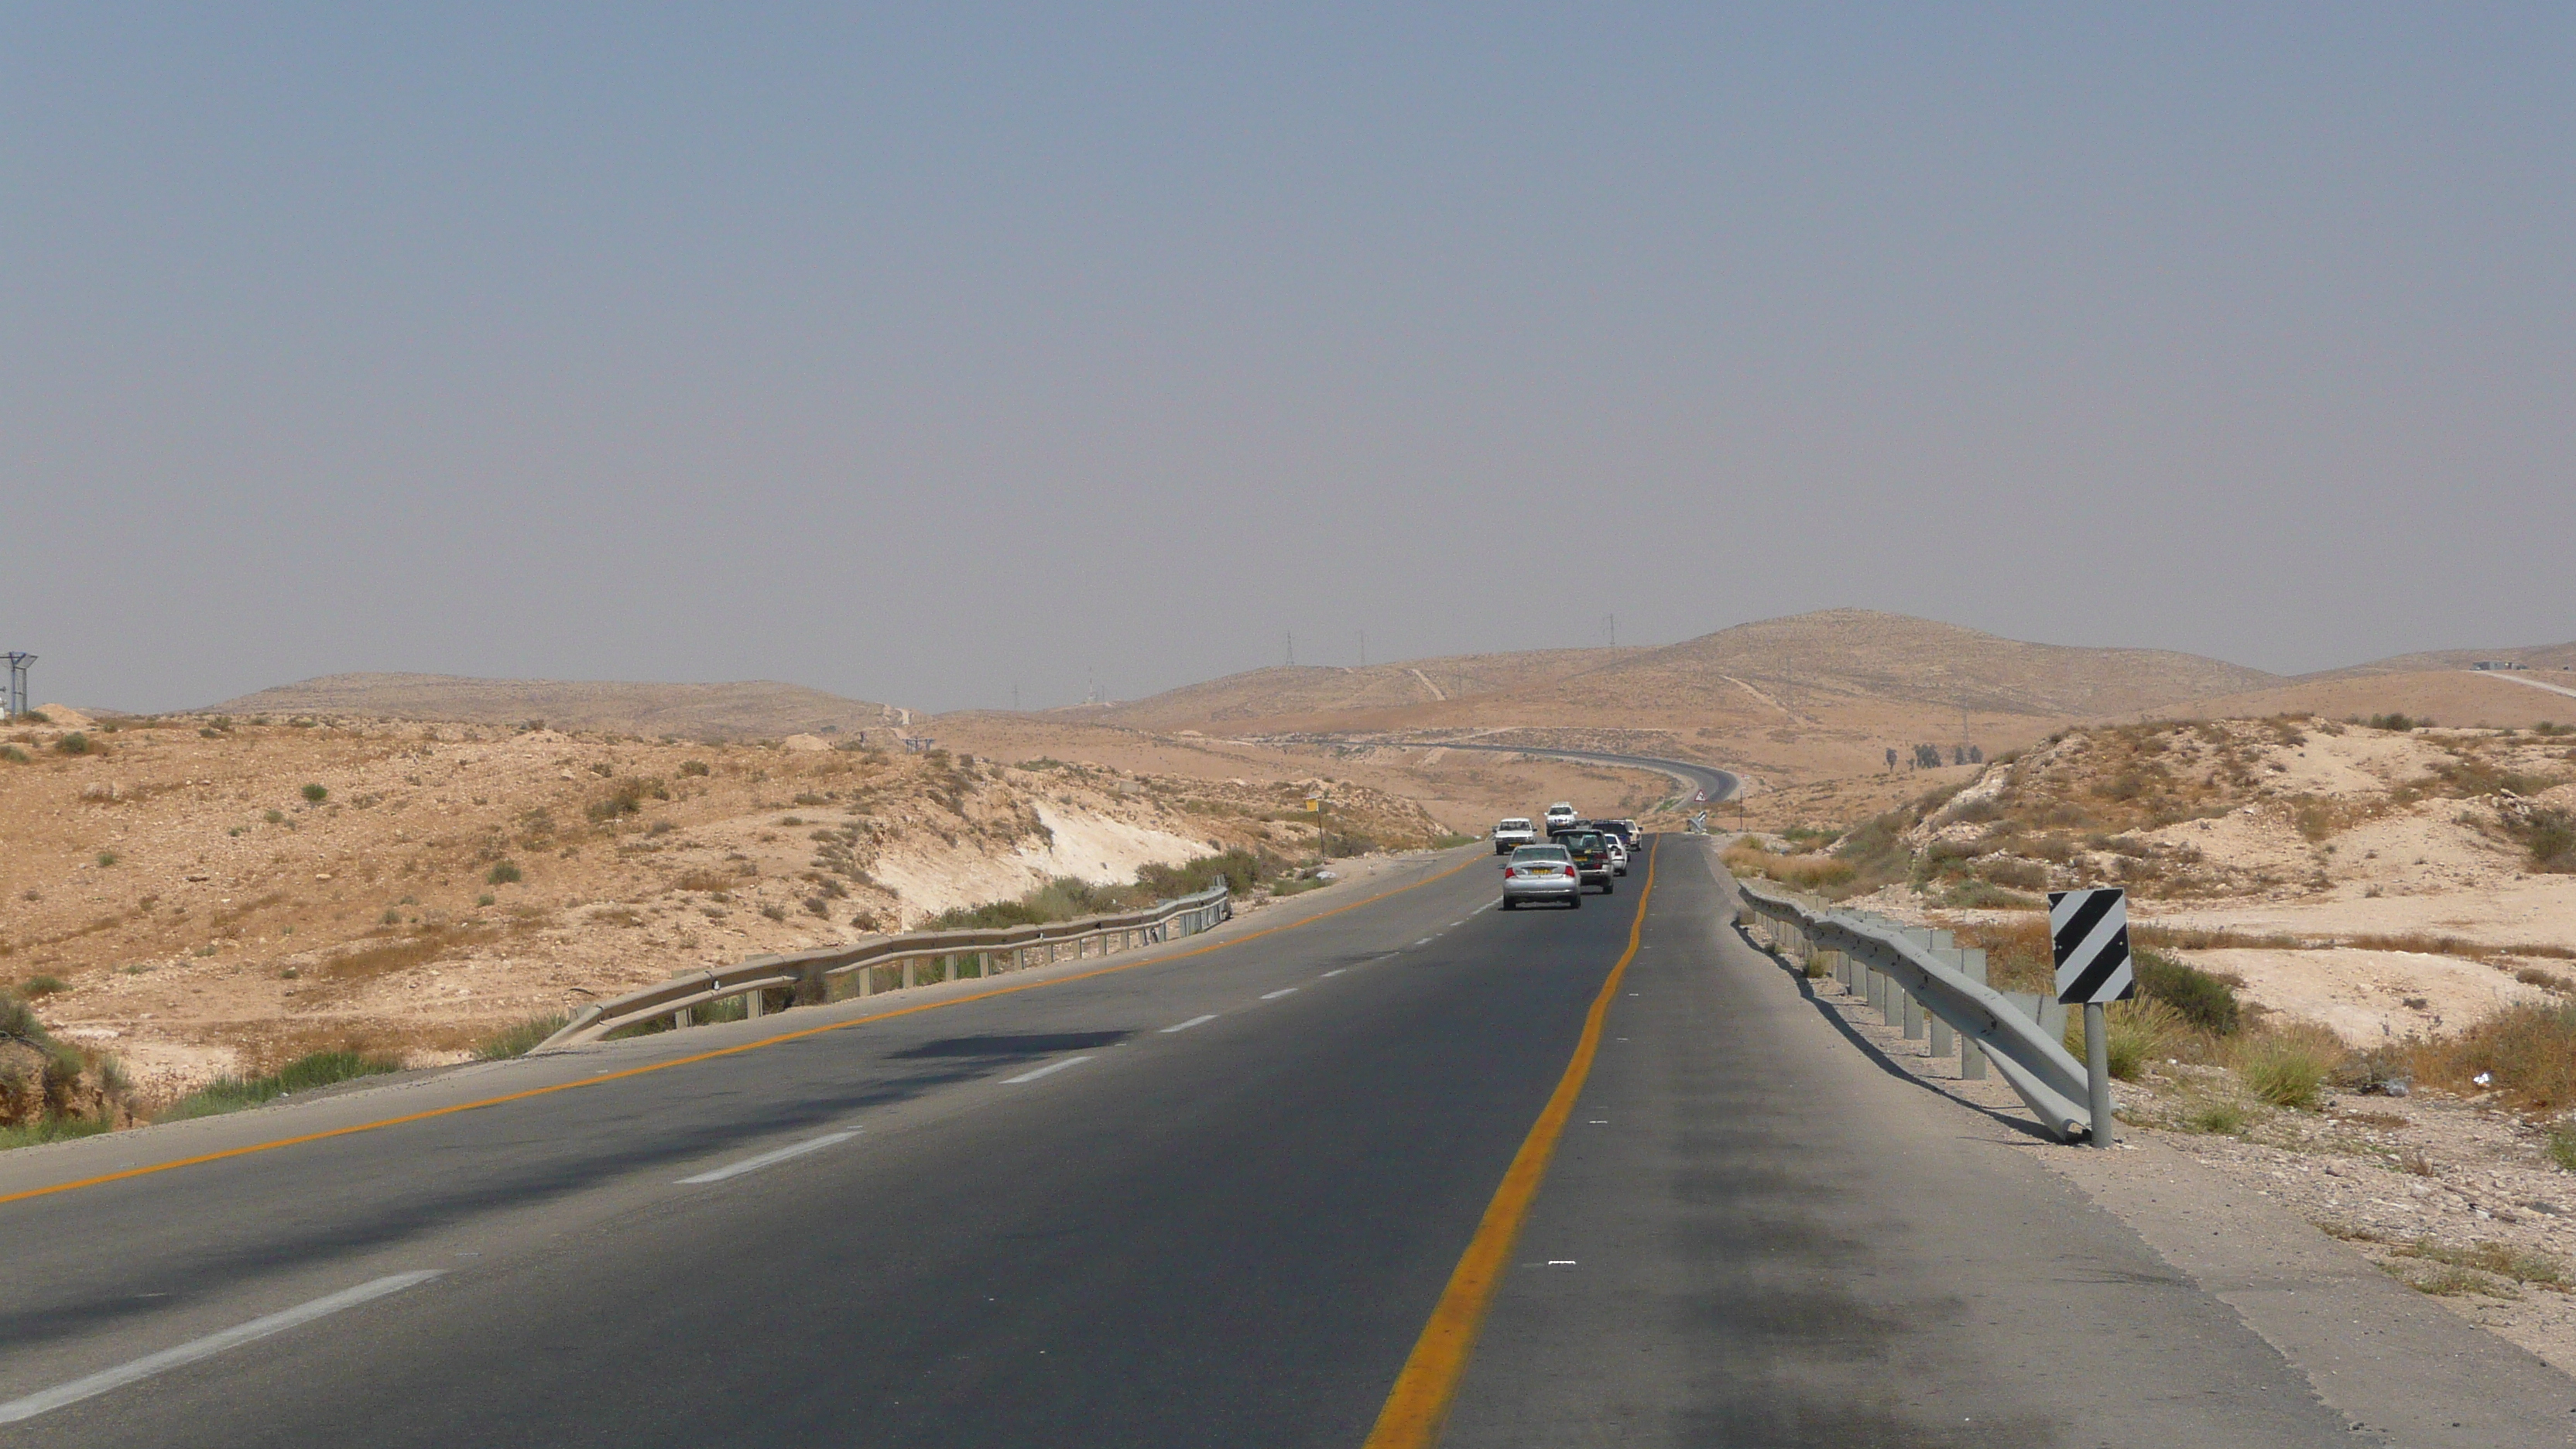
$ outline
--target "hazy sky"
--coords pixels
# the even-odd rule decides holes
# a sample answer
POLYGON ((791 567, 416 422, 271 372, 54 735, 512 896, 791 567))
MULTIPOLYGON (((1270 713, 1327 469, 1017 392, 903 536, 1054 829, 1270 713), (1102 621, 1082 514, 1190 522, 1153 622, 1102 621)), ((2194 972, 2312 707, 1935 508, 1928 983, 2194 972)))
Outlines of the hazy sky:
POLYGON ((2512 6, 1220 7, 556 8, 9 5, 0 12, 0 647, 36 650, 39 697, 151 710, 344 669, 686 680, 769 677, 933 709, 1124 696, 1272 662, 1397 657, 1600 642, 1671 642, 1741 621, 1845 603, 1902 610, 2045 642, 2171 646, 2292 672, 2419 648, 2576 638, 2576 7, 2512 6))

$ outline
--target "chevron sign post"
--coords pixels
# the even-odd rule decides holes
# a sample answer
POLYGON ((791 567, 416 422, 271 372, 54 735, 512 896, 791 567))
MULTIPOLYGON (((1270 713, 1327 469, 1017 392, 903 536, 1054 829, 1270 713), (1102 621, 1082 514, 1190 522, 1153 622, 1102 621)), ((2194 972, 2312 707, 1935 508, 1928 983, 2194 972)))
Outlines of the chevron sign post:
POLYGON ((2083 1006, 2093 1146, 2106 1149, 2113 1143, 2114 1127, 2109 1081, 2105 1003, 2134 997, 2137 990, 2127 931, 2125 893, 2118 888, 2050 892, 2050 919, 2058 1002, 2083 1006))

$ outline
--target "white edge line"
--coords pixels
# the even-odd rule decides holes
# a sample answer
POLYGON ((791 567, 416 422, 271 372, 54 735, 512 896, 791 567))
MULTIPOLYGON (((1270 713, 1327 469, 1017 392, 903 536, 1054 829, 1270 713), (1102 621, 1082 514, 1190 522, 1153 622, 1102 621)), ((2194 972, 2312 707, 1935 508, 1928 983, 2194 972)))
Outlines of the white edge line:
POLYGON ((765 1152, 713 1170, 678 1180, 678 1185, 698 1185, 723 1181, 845 1141, 859 1135, 856 1130, 828 1134, 814 1139, 765 1152))
POLYGON ((380 1278, 45 1391, 0 1404, 0 1423, 21 1421, 203 1359, 439 1277, 444 1270, 421 1270, 380 1278))
POLYGON ((1263 994, 1259 999, 1266 1001, 1276 999, 1295 992, 1300 988, 1294 987, 1288 987, 1263 994))
POLYGON ((1424 938, 1412 944, 1415 949, 1425 945, 1431 944, 1437 936, 1424 938))
POLYGON ((1335 968, 1321 973, 1322 978, 1329 978, 1342 974, 1350 968, 1335 968))
POLYGON ((1180 1032, 1216 1019, 1218 1015, 1210 1012, 1161 1029, 1161 1034, 1171 1034, 1180 1032))
POLYGON ((1020 1084, 1030 1082, 1091 1059, 1089 1054, 1064 1058, 1027 1072, 1004 1079, 1003 1084, 1020 1084))

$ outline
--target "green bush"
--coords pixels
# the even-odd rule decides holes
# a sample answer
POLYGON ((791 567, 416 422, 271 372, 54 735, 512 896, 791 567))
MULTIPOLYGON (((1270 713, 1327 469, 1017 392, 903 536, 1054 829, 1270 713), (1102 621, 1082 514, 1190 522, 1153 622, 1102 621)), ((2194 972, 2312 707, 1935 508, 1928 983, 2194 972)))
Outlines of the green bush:
POLYGON ((326 800, 330 792, 327 787, 318 783, 308 783, 301 787, 301 795, 308 803, 319 804, 326 800))
POLYGON ((31 998, 63 992, 71 989, 69 983, 58 977, 50 974, 39 974, 29 978, 21 984, 19 991, 24 997, 31 998))
POLYGON ((710 774, 710 766, 703 760, 692 759, 681 762, 677 773, 685 777, 703 777, 710 774))
POLYGON ((221 1077, 158 1113, 156 1121, 177 1121, 243 1110, 297 1091, 305 1091, 370 1075, 402 1071, 400 1060, 346 1051, 313 1053, 288 1064, 277 1072, 256 1078, 221 1077))
POLYGON ((92 753, 96 747, 84 732, 74 731, 66 734, 56 741, 54 747, 57 752, 70 756, 80 756, 92 753))
POLYGON ((2242 1024, 2242 1010, 2233 988, 2226 980, 2157 951, 2141 949, 2132 954, 2140 995, 2167 1005, 2192 1027, 2220 1036, 2234 1035, 2242 1024))
POLYGON ((2560 1170, 2576 1173, 2576 1123, 2562 1120, 2549 1129, 2544 1146, 2545 1153, 2560 1170))
POLYGON ((493 865, 486 874, 487 884, 497 885, 515 883, 522 880, 522 872, 514 862, 504 860, 493 865))
POLYGON ((2209 1098, 2195 1102, 2185 1110, 2179 1121, 2186 1131, 2219 1135, 2234 1135, 2243 1129, 2251 1119, 2251 1112, 2241 1104, 2230 1099, 2209 1098))
POLYGON ((22 749, 14 744, 0 746, 0 760, 21 764, 30 762, 30 756, 22 749))

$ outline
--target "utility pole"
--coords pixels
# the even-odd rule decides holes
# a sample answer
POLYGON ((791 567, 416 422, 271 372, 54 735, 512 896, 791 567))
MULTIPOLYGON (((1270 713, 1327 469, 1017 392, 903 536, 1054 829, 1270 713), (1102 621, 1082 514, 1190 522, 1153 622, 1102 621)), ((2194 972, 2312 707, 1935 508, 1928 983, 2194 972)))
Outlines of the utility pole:
POLYGON ((1012 687, 1012 709, 1014 713, 1020 712, 1021 704, 1020 686, 1015 682, 1012 687))
POLYGON ((1360 667, 1365 668, 1367 663, 1366 642, 1366 631, 1362 629, 1357 632, 1359 661, 1360 667))
POLYGON ((1616 638, 1616 615, 1612 612, 1607 619, 1608 643, 1613 650, 1617 647, 1616 638))
POLYGON ((1286 633, 1286 667, 1293 668, 1295 664, 1293 631, 1286 633))
POLYGON ((9 667, 5 694, 0 694, 0 719, 13 718, 26 714, 30 709, 27 679, 30 666, 38 657, 30 652, 12 651, 1 657, 9 667))

